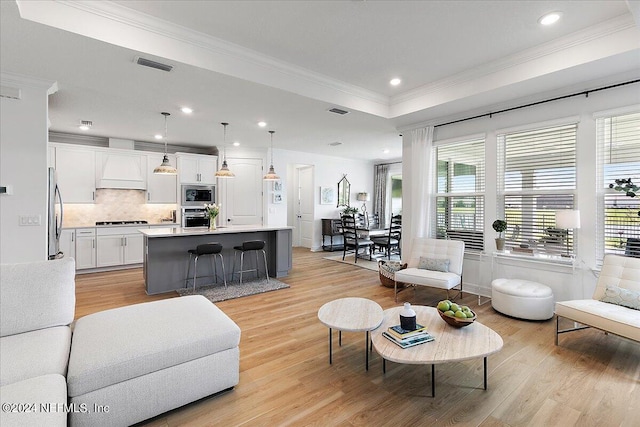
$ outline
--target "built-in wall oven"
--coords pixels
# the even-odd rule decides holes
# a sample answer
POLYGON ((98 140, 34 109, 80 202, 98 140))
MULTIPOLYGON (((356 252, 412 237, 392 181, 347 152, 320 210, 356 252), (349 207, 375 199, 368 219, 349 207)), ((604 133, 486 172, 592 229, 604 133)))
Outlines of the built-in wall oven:
POLYGON ((182 207, 182 228, 201 227, 209 227, 209 218, 204 208, 196 208, 182 207))
POLYGON ((183 185, 182 188, 181 206, 197 206, 202 207, 206 204, 215 203, 215 185, 205 186, 187 185, 183 185))

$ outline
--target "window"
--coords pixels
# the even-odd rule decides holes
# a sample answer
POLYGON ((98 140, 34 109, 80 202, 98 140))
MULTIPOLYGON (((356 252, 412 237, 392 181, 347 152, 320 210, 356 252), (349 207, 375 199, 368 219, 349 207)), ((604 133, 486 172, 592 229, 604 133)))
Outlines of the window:
POLYGON ((402 175, 391 175, 391 215, 402 215, 402 175))
POLYGON ((616 179, 630 179, 636 185, 640 185, 640 113, 629 114, 597 118, 596 124, 598 155, 598 213, 596 245, 597 251, 597 260, 601 263, 604 255, 608 253, 621 254, 629 256, 640 257, 640 203, 640 193, 633 198, 628 196, 623 192, 608 188, 610 184, 615 184, 616 179))
POLYGON ((436 176, 436 238, 447 238, 465 241, 465 251, 482 251, 484 247, 484 238, 483 234, 484 222, 485 160, 484 147, 484 139, 442 145, 435 148, 437 165, 436 176))
POLYGON ((560 254, 573 251, 573 230, 562 230, 555 227, 555 211, 565 209, 573 209, 575 204, 576 176, 576 145, 577 123, 553 127, 498 135, 498 213, 503 215, 508 225, 505 235, 507 246, 518 246, 524 243, 539 253, 560 254))

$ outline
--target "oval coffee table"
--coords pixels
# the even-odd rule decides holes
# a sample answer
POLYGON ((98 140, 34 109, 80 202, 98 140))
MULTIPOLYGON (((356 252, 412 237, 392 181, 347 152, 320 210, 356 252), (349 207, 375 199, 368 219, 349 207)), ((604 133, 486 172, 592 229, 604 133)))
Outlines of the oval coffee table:
POLYGON ((442 320, 434 307, 412 306, 416 313, 418 323, 426 327, 427 331, 434 337, 434 341, 403 349, 386 338, 381 334, 391 326, 399 324, 399 315, 403 307, 395 307, 384 311, 384 319, 380 327, 373 331, 371 339, 374 347, 383 359, 383 372, 386 372, 386 360, 406 364, 431 364, 432 370, 432 396, 435 397, 435 365, 450 362, 467 360, 482 357, 484 361, 484 389, 487 390, 487 356, 500 350, 503 346, 503 341, 499 334, 477 321, 468 326, 461 328, 456 328, 447 324, 442 320))
POLYGON ((365 350, 366 370, 368 370, 369 352, 369 331, 376 329, 383 322, 383 311, 379 304, 368 299, 355 297, 347 297, 328 302, 321 307, 318 312, 318 317, 321 323, 329 328, 329 363, 332 364, 332 329, 336 329, 340 331, 339 336, 339 345, 341 345, 341 335, 342 331, 355 332, 366 332, 365 350))

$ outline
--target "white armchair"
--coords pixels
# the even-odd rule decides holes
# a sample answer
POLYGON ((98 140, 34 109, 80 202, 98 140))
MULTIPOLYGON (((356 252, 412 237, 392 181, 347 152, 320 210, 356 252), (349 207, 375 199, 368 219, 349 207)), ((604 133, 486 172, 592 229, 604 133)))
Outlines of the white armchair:
POLYGON ((606 255, 604 261, 592 299, 562 301, 555 304, 556 326, 555 344, 558 345, 558 335, 564 333, 591 327, 640 342, 640 309, 630 308, 624 305, 640 307, 640 259, 616 255, 606 255), (561 330, 559 328, 559 317, 564 317, 584 326, 561 330), (606 294, 613 300, 620 298, 616 303, 605 302, 601 301, 606 294))
POLYGON ((459 293, 462 297, 462 276, 465 242, 460 240, 450 240, 423 238, 415 238, 412 242, 409 259, 407 263, 408 268, 395 272, 394 294, 397 302, 398 283, 413 286, 425 286, 445 289, 449 299, 449 290, 459 286, 459 293))

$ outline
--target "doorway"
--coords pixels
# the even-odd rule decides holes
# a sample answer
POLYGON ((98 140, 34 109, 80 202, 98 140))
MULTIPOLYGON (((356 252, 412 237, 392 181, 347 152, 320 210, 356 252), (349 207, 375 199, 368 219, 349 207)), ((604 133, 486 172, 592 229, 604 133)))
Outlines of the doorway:
POLYGON ((313 247, 314 225, 314 207, 315 203, 313 190, 314 172, 314 167, 309 165, 303 165, 295 167, 295 185, 293 202, 294 204, 293 208, 295 221, 293 241, 295 246, 303 247, 311 249, 313 247))
POLYGON ((263 163, 262 159, 248 158, 249 159, 228 158, 227 162, 230 170, 234 172, 236 178, 230 179, 218 180, 218 190, 220 194, 221 212, 221 225, 257 225, 263 223, 263 184, 262 175, 263 163))

